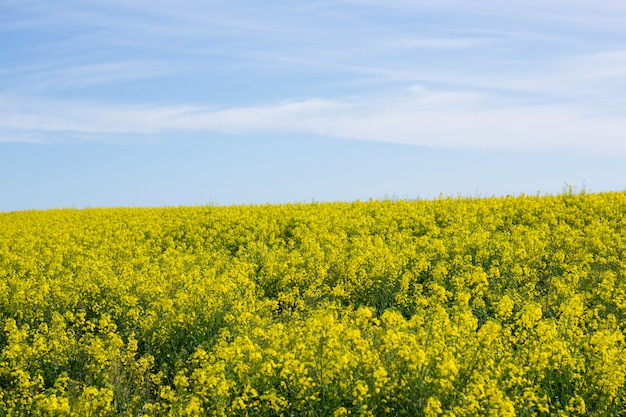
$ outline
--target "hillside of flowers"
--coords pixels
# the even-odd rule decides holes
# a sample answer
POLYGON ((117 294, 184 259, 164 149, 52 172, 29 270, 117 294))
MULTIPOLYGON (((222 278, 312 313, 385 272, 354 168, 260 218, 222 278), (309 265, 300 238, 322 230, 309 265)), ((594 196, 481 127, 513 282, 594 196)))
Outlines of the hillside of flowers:
POLYGON ((443 198, 425 201, 382 201, 277 205, 55 210, 0 213, 0 416, 452 416, 613 416, 626 414, 626 193, 564 193, 560 195, 489 198, 443 198))

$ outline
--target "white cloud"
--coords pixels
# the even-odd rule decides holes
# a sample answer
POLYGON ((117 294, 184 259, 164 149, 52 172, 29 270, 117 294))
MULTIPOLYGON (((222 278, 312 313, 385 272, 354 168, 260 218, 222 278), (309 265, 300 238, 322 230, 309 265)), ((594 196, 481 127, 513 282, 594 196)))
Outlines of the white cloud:
MULTIPOLYGON (((504 2, 496 0, 475 0, 470 4, 463 0, 440 0, 436 1, 428 0, 342 0, 346 3, 359 4, 388 8, 400 8, 408 10, 457 10, 467 13, 475 13, 498 14, 516 11, 518 15, 533 14, 540 15, 547 19, 561 19, 571 16, 577 16, 582 19, 585 15, 590 16, 597 16, 602 15, 608 17, 617 13, 626 11, 626 4, 620 0, 598 0, 594 1, 586 0, 579 1, 563 0, 508 0, 504 2)), ((615 16, 622 18, 624 16, 615 16)))
POLYGON ((383 42, 380 43, 380 46, 386 48, 413 49, 465 49, 478 47, 487 45, 494 42, 493 40, 485 38, 475 38, 468 36, 464 37, 405 37, 383 42))
POLYGON ((34 65, 15 68, 5 74, 8 77, 18 77, 21 81, 20 91, 56 91, 71 88, 80 88, 113 83, 156 78, 181 71, 175 65, 152 61, 109 61, 97 63, 83 63, 73 64, 48 62, 45 66, 39 65, 34 65))
MULTIPOLYGON (((417 95, 402 93, 397 95, 366 100, 326 100, 316 99, 255 106, 216 109, 202 106, 110 106, 85 103, 59 103, 40 101, 23 101, 20 106, 10 105, 5 101, 0 107, 0 131, 5 139, 13 132, 31 132, 24 138, 45 140, 46 135, 61 132, 75 136, 96 135, 100 138, 114 138, 118 136, 166 135, 171 132, 190 131, 220 132, 234 134, 291 133, 297 141, 297 133, 310 133, 342 138, 400 143, 427 147, 497 149, 529 151, 561 151, 626 157, 626 141, 623 134, 626 130, 626 116, 597 116, 568 105, 497 105, 484 96, 462 92, 423 92, 417 95)), ((24 139, 19 133, 15 140, 24 139)))
POLYGON ((590 153, 626 157, 626 141, 621 133, 626 129, 626 118, 592 117, 565 107, 551 106, 481 110, 412 112, 403 108, 371 114, 367 117, 353 120, 348 124, 334 125, 340 136, 358 139, 381 140, 421 146, 466 149, 496 149, 530 151, 555 151, 575 153, 590 153))
MULTIPOLYGON (((456 0, 427 1, 387 0, 324 2, 279 2, 270 6, 254 2, 210 4, 198 1, 148 0, 79 2, 74 0, 49 3, 25 0, 12 5, 22 11, 18 20, 0 25, 0 30, 17 31, 33 26, 63 35, 47 44, 29 44, 40 56, 0 68, 4 91, 14 91, 14 96, 0 95, 0 141, 47 141, 66 134, 75 138, 134 137, 161 135, 179 131, 199 131, 250 134, 272 132, 321 134, 344 138, 395 142, 434 147, 562 150, 626 155, 622 131, 626 132, 626 100, 621 92, 626 88, 626 44, 620 35, 626 28, 626 3, 604 0, 593 2, 479 0, 470 4, 456 0), (175 74, 208 72, 215 66, 240 69, 229 82, 242 75, 251 91, 236 92, 249 98, 236 104, 121 104, 128 100, 119 85, 115 94, 102 93, 110 102, 94 96, 91 100, 73 101, 62 90, 175 74), (271 72, 296 99, 277 95, 253 75, 271 68, 271 72), (326 89, 320 98, 305 99, 320 85, 371 87, 370 82, 377 90, 349 89, 334 97, 326 89), (35 92, 51 98, 23 98, 35 92), (266 104, 250 105, 250 98, 266 104)), ((211 79, 210 75, 167 85, 169 93, 211 79)), ((164 93, 162 101, 184 100, 164 93)), ((157 82, 149 93, 160 90, 157 82)))
POLYGON ((408 87, 408 91, 418 94, 421 94, 426 92, 427 90, 428 89, 424 86, 420 84, 414 84, 408 87))

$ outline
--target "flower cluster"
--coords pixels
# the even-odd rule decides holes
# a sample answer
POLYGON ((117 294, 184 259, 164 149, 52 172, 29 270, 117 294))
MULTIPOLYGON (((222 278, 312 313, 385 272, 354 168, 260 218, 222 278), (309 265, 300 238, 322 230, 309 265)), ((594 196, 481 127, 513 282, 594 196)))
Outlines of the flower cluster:
POLYGON ((624 415, 626 407, 626 193, 578 194, 475 199, 445 198, 429 201, 382 201, 251 206, 60 210, 0 213, 0 416, 146 416, 263 415, 461 416, 624 415))

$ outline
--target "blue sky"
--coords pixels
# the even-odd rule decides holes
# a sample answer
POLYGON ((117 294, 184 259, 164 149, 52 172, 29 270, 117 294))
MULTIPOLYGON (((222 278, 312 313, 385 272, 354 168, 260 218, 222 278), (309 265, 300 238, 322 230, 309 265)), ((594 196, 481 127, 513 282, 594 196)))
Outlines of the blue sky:
POLYGON ((559 193, 566 183, 592 191, 626 190, 626 2, 609 0, 514 0, 506 1, 338 0, 334 1, 58 0, 54 1, 4 0, 0 2, 0 211, 60 207, 126 206, 164 206, 198 204, 249 204, 386 198, 431 198, 441 195, 493 195, 559 193))

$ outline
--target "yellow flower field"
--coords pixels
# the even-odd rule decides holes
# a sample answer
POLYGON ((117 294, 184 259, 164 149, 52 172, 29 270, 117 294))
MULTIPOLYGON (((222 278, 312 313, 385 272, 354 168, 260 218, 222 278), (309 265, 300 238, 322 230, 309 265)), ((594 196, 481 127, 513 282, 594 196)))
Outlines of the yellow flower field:
POLYGON ((442 198, 431 201, 382 201, 251 206, 56 210, 0 213, 0 416, 202 416, 206 415, 415 416, 571 416, 582 415, 607 416, 626 415, 626 193, 572 194, 553 196, 527 196, 499 198, 442 198))

